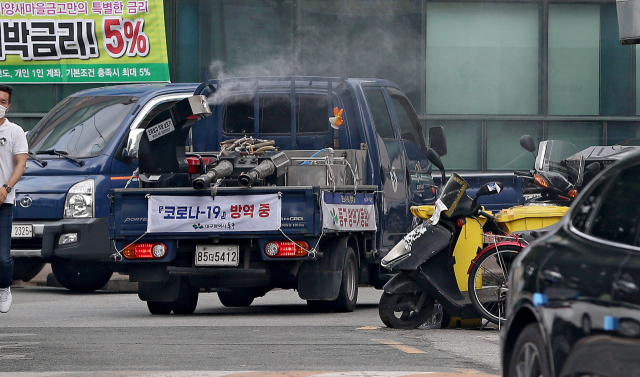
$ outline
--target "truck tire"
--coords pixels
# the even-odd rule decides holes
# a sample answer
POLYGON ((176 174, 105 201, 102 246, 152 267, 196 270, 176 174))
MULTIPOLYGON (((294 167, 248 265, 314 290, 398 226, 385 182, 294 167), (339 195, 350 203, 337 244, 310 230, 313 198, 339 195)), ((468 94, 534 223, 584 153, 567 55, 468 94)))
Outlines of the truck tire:
POLYGON ((331 302, 332 309, 337 312, 350 312, 354 311, 357 303, 359 276, 358 275, 359 270, 358 263, 355 252, 351 246, 347 246, 342 274, 342 280, 338 297, 331 302))
POLYGON ((170 314, 172 310, 171 306, 172 302, 152 301, 147 301, 147 306, 150 313, 154 315, 166 315, 170 314))
POLYGON ((105 262, 83 261, 77 261, 65 259, 54 259, 51 263, 51 267, 54 275, 58 282, 64 287, 72 291, 79 292, 92 292, 103 287, 110 279, 113 273, 111 266, 105 262))
POLYGON ((250 306, 253 301, 255 297, 252 293, 245 290, 233 290, 231 291, 223 291, 217 292, 219 300, 226 307, 246 307, 250 306))
POLYGON ((326 313, 331 311, 332 305, 332 301, 324 300, 307 300, 307 305, 311 312, 320 313, 326 313))
POLYGON ((174 314, 178 314, 183 315, 193 314, 197 306, 198 299, 199 293, 199 288, 195 288, 190 285, 188 278, 183 278, 180 285, 180 291, 178 297, 175 301, 171 302, 171 307, 174 313, 174 314))
POLYGON ((13 280, 20 280, 24 282, 27 282, 34 278, 44 267, 46 263, 45 263, 43 259, 36 257, 13 257, 13 280))

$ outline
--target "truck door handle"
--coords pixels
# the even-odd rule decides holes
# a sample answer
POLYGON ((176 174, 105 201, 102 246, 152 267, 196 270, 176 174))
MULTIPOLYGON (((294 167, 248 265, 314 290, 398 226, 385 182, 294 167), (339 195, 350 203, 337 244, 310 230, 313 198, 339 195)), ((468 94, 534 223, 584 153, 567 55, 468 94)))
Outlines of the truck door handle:
POLYGON ((637 293, 640 289, 634 282, 632 278, 627 273, 625 275, 613 283, 614 290, 615 289, 628 294, 632 294, 637 293))
POLYGON ((557 271, 551 270, 545 270, 541 271, 541 278, 546 281, 551 283, 560 281, 564 279, 563 275, 557 271))

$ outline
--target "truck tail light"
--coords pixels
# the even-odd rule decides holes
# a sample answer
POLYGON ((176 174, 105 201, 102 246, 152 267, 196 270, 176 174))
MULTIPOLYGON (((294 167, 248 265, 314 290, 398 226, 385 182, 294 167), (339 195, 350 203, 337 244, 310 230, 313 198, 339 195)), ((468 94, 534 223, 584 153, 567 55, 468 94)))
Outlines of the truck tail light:
POLYGON ((135 243, 127 246, 122 252, 123 256, 127 259, 159 259, 164 258, 167 254, 167 246, 162 243, 135 243))
POLYGON ((310 248, 308 243, 304 241, 297 241, 293 242, 287 241, 271 241, 266 244, 264 248, 264 253, 268 256, 274 258, 299 257, 303 257, 307 256, 309 248, 310 248))

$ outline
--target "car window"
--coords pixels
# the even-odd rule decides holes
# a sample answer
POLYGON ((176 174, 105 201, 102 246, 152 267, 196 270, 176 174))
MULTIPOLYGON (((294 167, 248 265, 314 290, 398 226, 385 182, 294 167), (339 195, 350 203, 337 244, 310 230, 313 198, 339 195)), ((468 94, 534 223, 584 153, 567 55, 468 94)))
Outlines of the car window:
POLYGON ((593 224, 591 230, 591 234, 596 237, 624 244, 633 245, 636 243, 638 226, 640 222, 640 166, 634 166, 621 172, 604 195, 598 210, 593 219, 593 224))
POLYGON ((385 139, 395 139, 393 128, 386 103, 382 91, 376 89, 374 90, 367 90, 365 91, 373 119, 375 128, 379 136, 385 139))
POLYGON ((597 208, 599 203, 600 195, 609 182, 607 181, 602 181, 597 183, 596 187, 587 194, 577 206, 574 212, 572 220, 572 225, 581 232, 586 233, 590 224, 589 220, 591 216, 597 208))

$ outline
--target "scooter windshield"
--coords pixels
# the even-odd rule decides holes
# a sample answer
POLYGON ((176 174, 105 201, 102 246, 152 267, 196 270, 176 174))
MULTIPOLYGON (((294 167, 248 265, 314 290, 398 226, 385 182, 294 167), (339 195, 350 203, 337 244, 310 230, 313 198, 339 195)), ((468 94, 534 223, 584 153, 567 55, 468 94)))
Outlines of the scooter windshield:
POLYGON ((459 202, 465 194, 468 187, 468 183, 456 173, 452 173, 446 184, 442 189, 437 201, 442 203, 445 207, 443 212, 448 218, 452 215, 456 208, 459 202))
POLYGON ((560 173, 567 178, 571 177, 571 179, 575 181, 578 176, 579 172, 575 169, 568 166, 565 161, 568 158, 579 152, 577 148, 574 144, 560 140, 548 140, 540 143, 538 156, 536 160, 536 169, 540 171, 547 171, 560 173))

